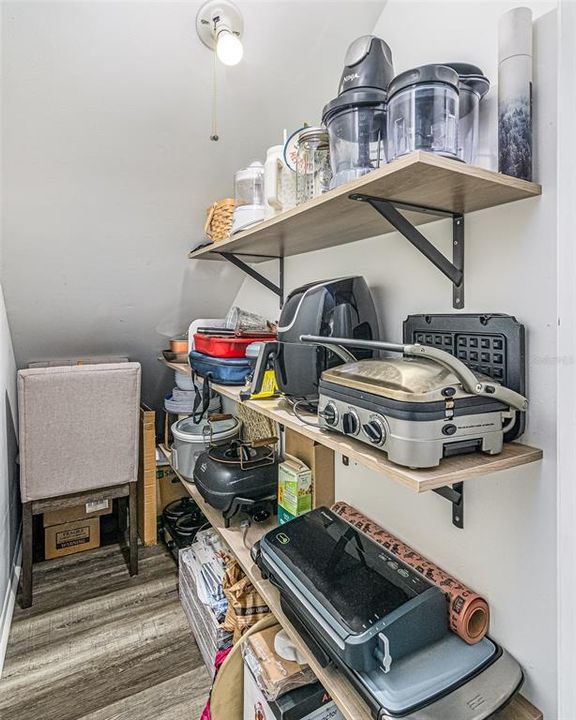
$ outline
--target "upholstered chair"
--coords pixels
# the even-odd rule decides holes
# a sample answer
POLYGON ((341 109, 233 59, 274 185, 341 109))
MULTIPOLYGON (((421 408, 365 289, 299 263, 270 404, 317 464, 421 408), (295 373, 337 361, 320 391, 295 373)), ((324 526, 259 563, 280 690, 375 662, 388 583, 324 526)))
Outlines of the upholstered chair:
POLYGON ((139 421, 141 371, 139 363, 119 362, 120 363, 35 368, 20 370, 18 376, 19 433, 20 439, 20 482, 23 507, 23 551, 21 581, 21 605, 28 608, 32 603, 33 516, 42 513, 106 499, 129 497, 130 575, 138 574, 137 535, 137 489, 139 421))

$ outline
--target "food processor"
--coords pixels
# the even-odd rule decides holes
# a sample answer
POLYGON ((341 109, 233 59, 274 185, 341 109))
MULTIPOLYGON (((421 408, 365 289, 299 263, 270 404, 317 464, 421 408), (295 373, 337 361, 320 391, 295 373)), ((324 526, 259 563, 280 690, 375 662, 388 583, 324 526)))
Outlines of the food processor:
POLYGON ((468 63, 455 62, 444 64, 457 72, 459 76, 460 101, 459 106, 458 155, 461 160, 472 164, 476 162, 478 143, 480 103, 490 88, 490 82, 479 67, 468 63))
POLYGON ((331 189, 357 178, 386 163, 385 147, 386 143, 386 108, 387 88, 394 75, 391 50, 384 40, 372 35, 357 38, 347 50, 338 96, 324 107, 322 121, 328 130, 332 173, 331 189))
POLYGON ((266 211, 264 191, 264 165, 258 161, 254 161, 247 168, 239 170, 235 175, 235 205, 231 234, 236 233, 251 226, 264 219, 266 211))
POLYGON ((405 71, 393 79, 388 89, 388 115, 387 120, 389 161, 415 151, 425 151, 458 160, 459 89, 459 76, 455 70, 442 64, 428 64, 405 71))

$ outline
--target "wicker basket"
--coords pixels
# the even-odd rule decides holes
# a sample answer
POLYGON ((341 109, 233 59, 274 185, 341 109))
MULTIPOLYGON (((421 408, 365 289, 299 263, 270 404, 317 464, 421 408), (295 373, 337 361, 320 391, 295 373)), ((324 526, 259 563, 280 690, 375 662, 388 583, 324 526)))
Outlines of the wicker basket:
POLYGON ((231 198, 227 198, 222 200, 215 202, 208 208, 205 229, 206 236, 215 243, 220 242, 229 238, 233 220, 233 214, 235 206, 235 200, 231 198))

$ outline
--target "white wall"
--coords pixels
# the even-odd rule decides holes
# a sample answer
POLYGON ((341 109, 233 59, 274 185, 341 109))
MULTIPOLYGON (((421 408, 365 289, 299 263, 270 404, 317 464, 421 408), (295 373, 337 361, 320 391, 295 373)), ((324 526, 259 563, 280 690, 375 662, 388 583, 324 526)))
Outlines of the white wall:
POLYGON ((20 529, 20 501, 18 475, 16 462, 17 450, 17 410, 16 387, 16 368, 2 290, 0 284, 0 674, 2 667, 14 603, 17 579, 15 568, 20 529))
POLYGON ((206 209, 214 200, 233 194, 233 173, 255 159, 264 160, 266 147, 281 141, 282 129, 318 122, 323 100, 335 92, 343 50, 350 38, 371 30, 384 2, 367 2, 240 2, 245 21, 244 62, 233 68, 218 67, 219 86, 220 142, 210 142, 213 54, 200 41, 195 31, 196 1, 56 2, 3 2, 3 97, 5 293, 19 367, 32 359, 94 353, 127 353, 143 363, 144 394, 150 402, 162 390, 162 372, 155 359, 171 335, 185 330, 193 318, 225 314, 244 276, 229 264, 187 261, 188 250, 201 239, 206 209))
POLYGON ((562 90, 559 96, 559 144, 562 149, 559 161, 559 246, 558 263, 559 285, 558 291, 559 305, 558 382, 560 389, 558 411, 558 566, 559 646, 558 651, 559 717, 568 718, 574 714, 576 706, 576 654, 573 649, 576 635, 576 614, 573 609, 576 595, 576 564, 573 559, 576 545, 576 486, 574 482, 574 469, 576 465, 576 406, 573 400, 576 395, 576 287, 574 281, 574 268, 576 264, 576 248, 574 244, 574 228, 576 224, 576 176, 574 172, 574 159, 576 155, 576 139, 574 135, 574 119, 576 115, 576 46, 573 39, 576 29, 576 4, 570 0, 560 0, 559 85, 562 90))
MULTIPOLYGON (((0 676, 2 670, 16 595, 18 576, 18 560, 21 519, 19 479, 16 461, 17 455, 17 409, 16 386, 16 367, 10 330, 7 318, 2 285, 0 281, 0 676)), ((0 272, 2 267, 2 237, 0 233, 0 272)), ((4 69, 0 62, 0 73, 4 69)))
MULTIPOLYGON (((556 12, 541 16, 535 24, 535 112, 536 176, 545 189, 542 197, 466 216, 466 312, 508 312, 526 325, 528 334, 528 394, 531 403, 524 442, 544 448, 544 462, 470 481, 465 486, 465 530, 452 527, 449 503, 434 494, 417 495, 364 468, 337 464, 337 495, 360 509, 489 598, 492 610, 491 634, 514 654, 526 670, 525 694, 551 719, 556 718, 556 414, 557 264, 556 165, 556 12)), ((396 233, 286 260, 286 284, 289 289, 309 281, 353 273, 365 275, 377 299, 386 339, 401 341, 401 321, 410 313, 452 312, 450 283, 396 233)), ((390 0, 374 30, 392 46, 397 71, 419 64, 451 58, 480 64, 496 85, 497 18, 511 3, 485 2, 413 2, 390 0)), ((235 302, 250 309, 278 313, 276 300, 248 278, 235 302)), ((442 222, 426 225, 424 233, 446 252, 450 251, 450 226, 442 222)), ((487 133, 486 148, 494 153, 493 133, 487 133)), ((274 266, 266 270, 274 277, 274 266)))

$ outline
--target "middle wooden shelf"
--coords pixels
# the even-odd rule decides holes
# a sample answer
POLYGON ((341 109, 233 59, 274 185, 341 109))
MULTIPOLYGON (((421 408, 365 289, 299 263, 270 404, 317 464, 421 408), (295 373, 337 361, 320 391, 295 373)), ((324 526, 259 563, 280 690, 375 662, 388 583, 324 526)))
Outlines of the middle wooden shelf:
MULTIPOLYGON (((289 405, 281 397, 265 400, 248 400, 243 402, 246 406, 283 426, 287 427, 331 449, 350 460, 379 473, 419 493, 444 488, 460 482, 541 460, 543 456, 542 450, 516 442, 507 443, 501 453, 493 456, 480 453, 467 454, 444 459, 438 467, 427 469, 412 469, 391 463, 383 451, 343 435, 324 431, 306 423, 294 415, 289 405)), ((241 402, 240 397, 241 387, 213 384, 214 391, 235 402, 241 402)), ((158 358, 162 363, 177 372, 190 375, 190 367, 185 364, 167 362, 162 358, 158 358)), ((314 421, 314 415, 310 415, 306 418, 310 422, 314 421)))

